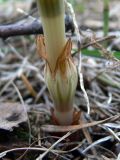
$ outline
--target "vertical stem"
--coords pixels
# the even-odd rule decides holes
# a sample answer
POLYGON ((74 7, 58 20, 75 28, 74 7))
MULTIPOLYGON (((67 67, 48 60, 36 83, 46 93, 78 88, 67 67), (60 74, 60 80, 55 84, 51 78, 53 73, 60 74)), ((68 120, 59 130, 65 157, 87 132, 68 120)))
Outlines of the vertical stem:
POLYGON ((37 0, 38 7, 41 17, 41 19, 43 27, 45 43, 46 57, 47 61, 45 69, 45 80, 49 91, 53 99, 54 105, 55 107, 54 112, 54 116, 57 120, 60 125, 65 125, 72 124, 72 123, 74 119, 73 113, 74 115, 74 105, 73 100, 77 84, 77 79, 78 81, 76 66, 75 66, 71 56, 71 52, 72 44, 70 39, 67 41, 65 34, 65 30, 64 15, 65 11, 64 6, 64 0, 37 0))
POLYGON ((52 71, 54 71, 56 64, 56 62, 62 51, 66 43, 65 29, 64 16, 65 11, 64 6, 64 0, 37 0, 38 4, 38 8, 40 13, 43 27, 44 35, 45 39, 46 51, 48 55, 48 60, 51 67, 52 71))
POLYGON ((109 0, 104 0, 104 8, 103 15, 104 27, 103 25, 104 36, 108 36, 107 35, 109 31, 109 0))

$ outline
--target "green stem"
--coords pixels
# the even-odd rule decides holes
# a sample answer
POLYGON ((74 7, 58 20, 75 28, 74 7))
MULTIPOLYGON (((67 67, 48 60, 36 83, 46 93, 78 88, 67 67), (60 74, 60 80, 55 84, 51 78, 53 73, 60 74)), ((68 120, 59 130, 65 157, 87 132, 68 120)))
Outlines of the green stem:
POLYGON ((66 40, 65 32, 64 13, 65 13, 64 6, 64 0, 37 0, 38 4, 38 8, 40 13, 43 27, 45 43, 46 57, 46 61, 47 61, 45 69, 45 81, 54 103, 54 114, 59 123, 59 124, 64 125, 72 124, 73 120, 73 116, 74 110, 73 100, 77 84, 77 80, 78 80, 76 67, 73 62, 71 56, 71 45, 72 45, 70 40, 66 40))
POLYGON ((107 36, 109 31, 109 0, 104 0, 104 8, 103 15, 104 27, 103 25, 104 36, 107 36))
POLYGON ((44 33, 45 41, 46 51, 48 55, 48 59, 50 66, 52 70, 53 71, 54 71, 56 64, 56 62, 64 47, 66 43, 65 31, 64 16, 65 11, 64 10, 64 1, 62 0, 37 0, 38 4, 39 11, 41 16, 44 33))

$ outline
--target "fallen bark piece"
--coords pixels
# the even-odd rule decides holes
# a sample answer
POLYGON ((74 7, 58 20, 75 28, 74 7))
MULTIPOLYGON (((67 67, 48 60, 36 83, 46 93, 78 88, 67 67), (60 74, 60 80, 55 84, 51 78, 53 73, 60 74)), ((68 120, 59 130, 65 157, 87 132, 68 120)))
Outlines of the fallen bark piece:
POLYGON ((27 114, 26 114, 24 106, 18 103, 0 103, 0 129, 8 130, 12 131, 14 127, 18 127, 19 124, 23 122, 26 122, 27 120, 27 114))

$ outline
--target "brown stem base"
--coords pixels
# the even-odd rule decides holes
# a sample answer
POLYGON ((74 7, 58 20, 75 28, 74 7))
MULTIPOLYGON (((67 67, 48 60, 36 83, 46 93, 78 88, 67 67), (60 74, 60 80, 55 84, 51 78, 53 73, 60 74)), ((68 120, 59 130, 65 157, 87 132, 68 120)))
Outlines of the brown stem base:
MULTIPOLYGON (((76 110, 77 109, 74 109, 73 116, 73 120, 71 124, 69 125, 75 125, 79 124, 79 123, 81 112, 76 110)), ((54 113, 54 109, 52 107, 51 111, 52 119, 52 123, 55 125, 60 125, 60 124, 57 118, 54 113)))

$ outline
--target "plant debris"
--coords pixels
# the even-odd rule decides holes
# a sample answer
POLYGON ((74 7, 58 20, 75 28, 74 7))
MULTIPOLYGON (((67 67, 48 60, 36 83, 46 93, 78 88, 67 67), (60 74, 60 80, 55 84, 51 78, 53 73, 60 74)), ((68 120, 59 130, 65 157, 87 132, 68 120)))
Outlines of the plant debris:
POLYGON ((20 123, 25 122, 27 121, 27 117, 26 113, 24 109, 24 106, 19 104, 20 103, 0 103, 0 129, 8 130, 12 131, 14 127, 18 127, 20 123))

